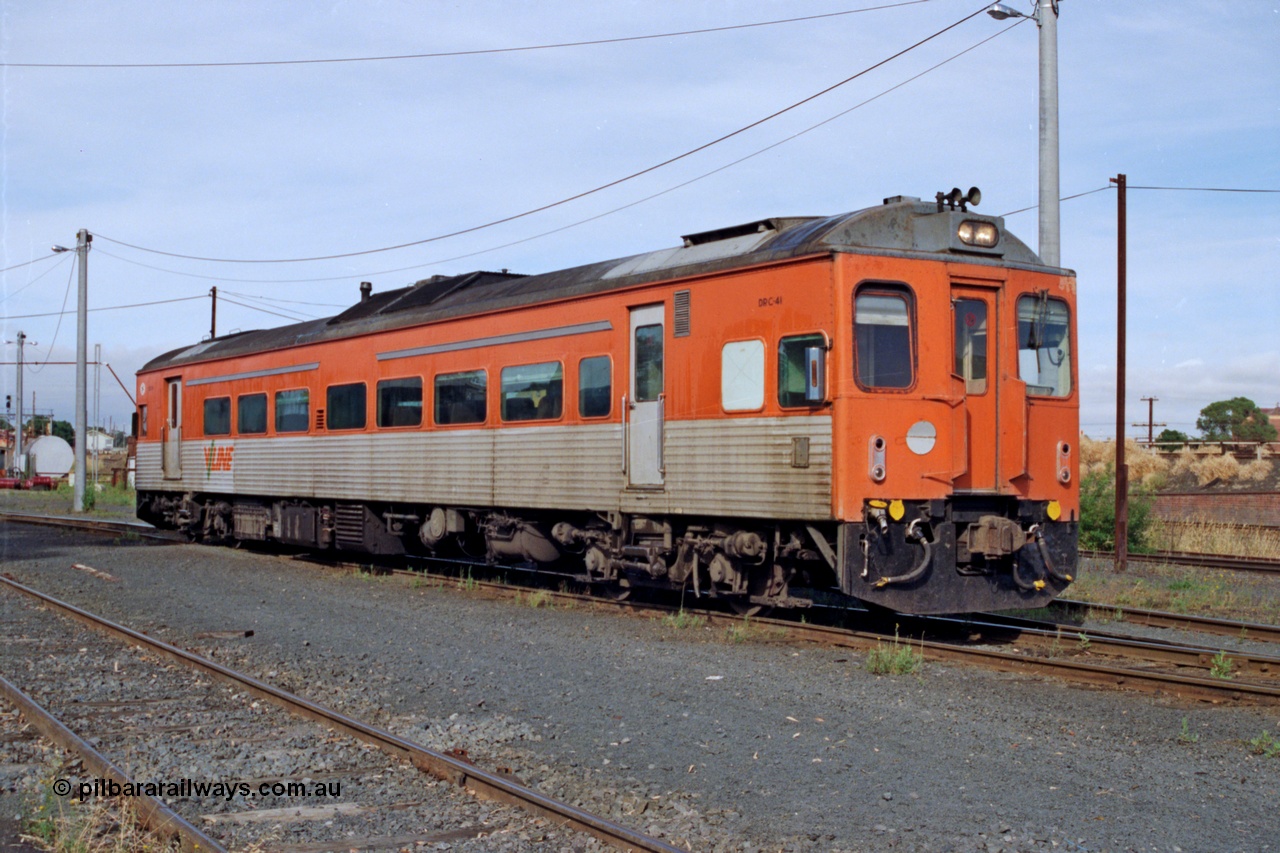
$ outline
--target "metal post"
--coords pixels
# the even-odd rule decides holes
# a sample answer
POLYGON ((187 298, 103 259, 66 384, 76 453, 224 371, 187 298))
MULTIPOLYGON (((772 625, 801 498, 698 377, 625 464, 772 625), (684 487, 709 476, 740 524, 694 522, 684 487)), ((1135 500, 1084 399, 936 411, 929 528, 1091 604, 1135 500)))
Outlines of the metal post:
POLYGON ((1125 430, 1127 287, 1127 243, 1126 174, 1119 174, 1113 181, 1117 186, 1118 211, 1117 234, 1117 362, 1116 421, 1115 568, 1118 573, 1127 570, 1128 501, 1128 472, 1125 457, 1125 430))
POLYGON ((216 322, 217 300, 217 287, 213 286, 210 292, 212 300, 211 305, 211 328, 210 339, 216 339, 216 322))
MULTIPOLYGON (((94 353, 94 374, 93 415, 92 421, 93 427, 100 435, 101 431, 100 416, 100 382, 101 344, 95 344, 94 353)), ((99 478, 99 451, 98 447, 99 441, 96 435, 93 442, 92 461, 92 474, 95 491, 99 478)))
POLYGON ((86 511, 85 500, 87 424, 87 301, 88 292, 87 257, 92 237, 86 229, 81 229, 77 235, 77 257, 79 269, 77 320, 76 405, 75 438, 75 480, 73 490, 73 513, 86 511))
POLYGON ((1039 175, 1039 255, 1046 265, 1060 267, 1059 164, 1059 131, 1057 34, 1058 0, 1040 0, 1036 18, 1039 29, 1039 106, 1040 110, 1039 175))
POLYGON ((24 346, 26 338, 25 334, 20 331, 17 336, 17 374, 16 379, 17 417, 14 448, 13 467, 17 472, 17 476, 22 477, 26 472, 25 466, 21 463, 22 458, 23 390, 24 358, 24 346))

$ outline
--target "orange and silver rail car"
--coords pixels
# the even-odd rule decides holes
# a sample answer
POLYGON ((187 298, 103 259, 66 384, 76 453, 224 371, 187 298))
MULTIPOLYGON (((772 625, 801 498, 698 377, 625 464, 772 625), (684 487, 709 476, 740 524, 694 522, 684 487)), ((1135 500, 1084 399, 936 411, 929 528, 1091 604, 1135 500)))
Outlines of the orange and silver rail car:
POLYGON ((157 357, 138 373, 138 516, 212 542, 245 540, 377 554, 462 553, 563 572, 622 593, 639 586, 682 588, 745 608, 806 605, 800 589, 834 590, 869 603, 914 614, 1042 606, 1071 582, 1077 560, 1078 386, 1075 367, 1075 278, 1071 271, 1047 267, 995 217, 976 214, 956 192, 932 202, 897 196, 876 207, 825 218, 778 218, 687 236, 679 247, 537 275, 484 272, 433 278, 378 295, 362 284, 360 302, 332 318, 219 337, 157 357))

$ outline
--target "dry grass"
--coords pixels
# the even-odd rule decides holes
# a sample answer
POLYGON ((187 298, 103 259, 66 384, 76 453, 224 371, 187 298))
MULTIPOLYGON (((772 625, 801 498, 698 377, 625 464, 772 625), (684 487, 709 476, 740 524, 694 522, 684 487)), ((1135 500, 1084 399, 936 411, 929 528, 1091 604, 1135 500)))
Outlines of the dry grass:
POLYGON ((34 816, 28 823, 28 834, 23 838, 43 849, 57 853, 157 853, 176 849, 169 841, 140 828, 132 808, 127 804, 112 799, 87 802, 53 796, 46 783, 44 791, 49 792, 34 808, 34 816))
MULTIPOLYGON (((1171 462, 1159 454, 1141 447, 1132 439, 1126 439, 1125 446, 1126 462, 1131 483, 1150 489, 1159 488, 1167 478, 1173 466, 1171 462)), ((1081 476, 1104 470, 1115 463, 1115 441, 1099 441, 1080 435, 1081 476)))
POLYGON ((1275 557, 1280 554, 1280 530, 1199 519, 1186 520, 1155 520, 1152 526, 1152 544, 1157 550, 1180 551, 1199 554, 1222 555, 1257 558, 1275 557))

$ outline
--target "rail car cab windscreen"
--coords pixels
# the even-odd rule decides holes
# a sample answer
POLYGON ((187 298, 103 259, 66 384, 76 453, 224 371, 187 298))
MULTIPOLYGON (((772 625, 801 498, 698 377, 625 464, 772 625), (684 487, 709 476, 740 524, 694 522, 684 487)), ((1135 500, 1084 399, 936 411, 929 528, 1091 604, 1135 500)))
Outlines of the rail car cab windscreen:
POLYGON ((859 289, 854 300, 854 333, 856 345, 856 374, 859 385, 867 389, 907 389, 914 383, 914 341, 912 308, 909 295, 904 289, 880 286, 870 286, 859 289))
POLYGON ((1019 377, 1026 383, 1028 395, 1067 397, 1071 392, 1070 322, 1069 309, 1065 302, 1049 298, 1046 291, 1035 295, 1023 295, 1017 301, 1018 331, 1018 359, 1019 377))

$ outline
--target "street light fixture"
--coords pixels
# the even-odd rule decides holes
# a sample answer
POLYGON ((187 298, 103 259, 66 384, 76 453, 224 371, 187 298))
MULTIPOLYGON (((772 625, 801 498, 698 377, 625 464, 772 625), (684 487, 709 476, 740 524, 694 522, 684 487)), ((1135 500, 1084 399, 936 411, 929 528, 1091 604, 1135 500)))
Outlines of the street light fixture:
POLYGON ((1029 18, 1036 21, 1039 32, 1039 255, 1048 266, 1060 267, 1059 159, 1057 57, 1057 34, 1058 0, 1037 0, 1030 16, 1002 3, 994 3, 987 13, 994 19, 1029 18))

